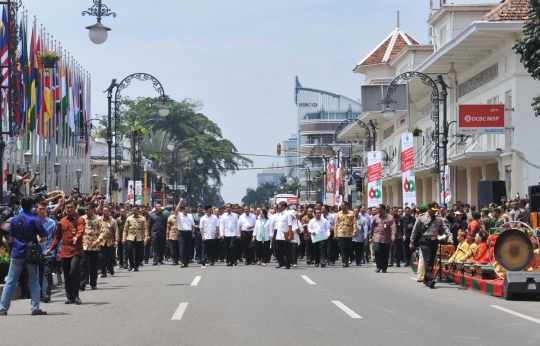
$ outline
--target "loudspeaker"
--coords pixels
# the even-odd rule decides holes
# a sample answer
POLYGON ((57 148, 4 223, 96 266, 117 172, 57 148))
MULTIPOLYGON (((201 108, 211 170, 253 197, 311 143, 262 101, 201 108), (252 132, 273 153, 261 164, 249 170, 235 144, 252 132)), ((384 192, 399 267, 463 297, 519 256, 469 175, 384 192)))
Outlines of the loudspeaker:
POLYGON ((519 272, 507 271, 504 280, 503 293, 505 300, 510 300, 514 299, 516 294, 540 294, 540 273, 536 272, 519 272))
POLYGON ((483 180, 478 182, 478 187, 477 191, 478 195, 478 203, 477 207, 479 211, 482 205, 487 206, 491 203, 495 203, 497 205, 501 205, 501 197, 506 196, 506 190, 505 181, 498 180, 496 181, 487 180, 483 180))
POLYGON ((529 208, 531 212, 540 212, 540 185, 531 185, 533 186, 529 186, 528 190, 529 202, 529 208))

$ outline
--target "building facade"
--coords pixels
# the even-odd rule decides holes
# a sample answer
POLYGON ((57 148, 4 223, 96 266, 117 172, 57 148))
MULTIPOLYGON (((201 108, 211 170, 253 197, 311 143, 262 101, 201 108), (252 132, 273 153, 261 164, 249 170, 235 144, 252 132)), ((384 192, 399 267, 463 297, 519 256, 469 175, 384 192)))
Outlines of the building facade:
POLYGON ((266 183, 271 183, 277 186, 281 185, 280 184, 280 179, 285 175, 285 171, 282 169, 267 169, 262 171, 262 172, 257 174, 257 185, 258 187, 266 183))
MULTIPOLYGON (((540 154, 531 141, 535 136, 537 126, 531 102, 540 89, 540 82, 533 80, 524 68, 518 55, 513 52, 512 47, 521 34, 528 4, 527 0, 507 0, 499 4, 459 5, 449 4, 431 10, 427 23, 431 41, 426 45, 420 45, 398 28, 391 36, 389 44, 394 44, 390 52, 386 40, 355 68, 354 72, 364 74, 368 85, 387 85, 395 78, 405 72, 416 71, 436 79, 440 74, 449 86, 446 109, 449 128, 447 156, 450 174, 451 203, 459 200, 476 206, 479 200, 478 183, 484 180, 500 180, 505 182, 506 194, 509 198, 519 193, 524 197, 529 185, 537 185, 540 180, 540 154), (459 135, 457 124, 460 105, 479 105, 499 105, 504 111, 504 129, 503 133, 459 135)), ((400 106, 392 105, 396 110, 395 116, 387 121, 378 109, 366 109, 366 100, 364 110, 358 119, 375 121, 378 126, 377 150, 385 150, 383 157, 387 158, 383 173, 382 196, 384 203, 400 206, 402 199, 401 162, 401 134, 409 131, 411 126, 416 125, 422 130, 422 135, 414 139, 414 149, 417 202, 441 201, 440 186, 440 174, 434 173, 435 132, 433 116, 436 103, 432 99, 432 89, 417 77, 403 83, 404 101, 400 106)), ((364 131, 354 122, 337 136, 344 139, 362 136, 364 131)), ((439 103, 439 133, 442 133, 444 105, 439 103)), ((439 162, 442 170, 443 150, 439 149, 439 162)))

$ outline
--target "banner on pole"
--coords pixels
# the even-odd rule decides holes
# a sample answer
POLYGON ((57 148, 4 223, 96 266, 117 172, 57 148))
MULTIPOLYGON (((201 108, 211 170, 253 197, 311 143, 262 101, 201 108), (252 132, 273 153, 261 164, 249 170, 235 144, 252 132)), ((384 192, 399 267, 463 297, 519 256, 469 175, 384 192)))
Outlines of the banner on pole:
POLYGON ((382 203, 382 164, 381 160, 382 156, 380 151, 369 151, 368 154, 368 173, 367 171, 368 185, 367 187, 368 191, 368 207, 376 207, 377 205, 382 203))
POLYGON ((413 137, 412 133, 402 133, 402 152, 401 156, 402 172, 402 189, 403 207, 411 207, 412 204, 416 205, 416 187, 415 183, 414 160, 414 150, 413 137))
POLYGON ((127 197, 127 203, 131 205, 135 204, 134 203, 134 182, 133 180, 129 180, 128 182, 127 197))
POLYGON ((450 202, 452 198, 452 193, 450 187, 450 172, 449 167, 447 164, 444 168, 444 179, 444 187, 441 185, 442 188, 441 199, 446 204, 450 202))
POLYGON ((142 205, 142 181, 138 180, 139 181, 135 181, 135 205, 142 205))

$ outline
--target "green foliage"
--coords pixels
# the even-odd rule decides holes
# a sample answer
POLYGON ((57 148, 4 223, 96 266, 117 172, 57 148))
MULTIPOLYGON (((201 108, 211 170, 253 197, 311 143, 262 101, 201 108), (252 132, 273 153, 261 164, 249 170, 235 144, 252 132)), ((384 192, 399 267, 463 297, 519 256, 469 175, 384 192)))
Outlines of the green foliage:
POLYGON ((242 198, 242 204, 251 206, 252 207, 259 207, 263 205, 270 205, 269 199, 274 196, 274 192, 278 192, 278 186, 272 183, 268 182, 263 184, 255 189, 248 188, 246 191, 246 195, 242 198))
POLYGON ((359 158, 359 154, 357 153, 352 153, 350 156, 350 160, 353 161, 357 161, 359 158))
MULTIPOLYGON (((528 12, 529 19, 525 21, 523 29, 523 36, 517 40, 513 48, 516 53, 521 55, 520 60, 523 64, 525 68, 535 80, 540 80, 540 17, 540 0, 530 0, 528 12)), ((533 98, 532 105, 536 116, 540 116, 540 95, 533 98)))
POLYGON ((409 129, 410 132, 415 133, 415 132, 417 133, 421 133, 422 131, 422 129, 417 125, 415 125, 410 128, 409 129))
POLYGON ((10 256, 9 254, 4 247, 0 246, 0 264, 5 264, 10 263, 10 256))

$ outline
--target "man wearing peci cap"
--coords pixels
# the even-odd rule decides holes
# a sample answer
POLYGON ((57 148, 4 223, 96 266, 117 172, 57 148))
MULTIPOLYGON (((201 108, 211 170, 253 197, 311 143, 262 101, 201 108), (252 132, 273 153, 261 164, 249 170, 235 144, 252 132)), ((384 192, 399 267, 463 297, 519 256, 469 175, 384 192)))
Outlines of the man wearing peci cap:
POLYGON ((437 212, 440 208, 436 202, 432 202, 428 204, 428 209, 427 213, 419 217, 416 222, 411 237, 411 247, 414 247, 415 238, 419 237, 419 244, 424 260, 425 273, 424 274, 424 284, 432 289, 435 287, 435 281, 433 275, 433 268, 439 240, 449 239, 447 240, 452 243, 452 238, 449 234, 446 224, 443 219, 437 216, 437 212))
POLYGON ((468 226, 464 213, 458 210, 459 211, 455 211, 455 218, 450 227, 450 233, 452 234, 453 240, 453 244, 456 245, 458 244, 458 230, 462 230, 466 231, 468 226))

